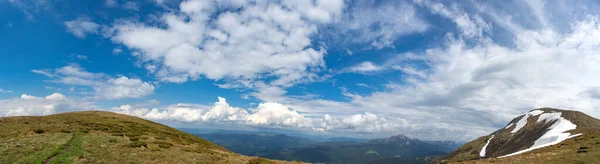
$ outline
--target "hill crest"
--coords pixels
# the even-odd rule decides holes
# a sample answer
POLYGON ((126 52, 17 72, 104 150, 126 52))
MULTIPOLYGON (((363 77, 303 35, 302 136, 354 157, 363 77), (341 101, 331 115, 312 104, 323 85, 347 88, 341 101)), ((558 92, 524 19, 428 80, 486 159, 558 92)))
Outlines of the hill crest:
POLYGON ((600 126, 600 120, 596 119, 581 112, 575 111, 550 108, 538 108, 530 111, 513 119, 504 127, 486 136, 481 137, 464 145, 444 158, 453 161, 470 160, 490 158, 501 158, 513 156, 558 144, 568 139, 584 135, 586 135, 585 129, 598 129, 600 126))
POLYGON ((84 111, 55 114, 46 116, 32 116, 0 117, 0 144, 0 163, 203 163, 250 163, 254 162, 275 163, 282 163, 285 161, 274 161, 261 158, 250 157, 237 154, 215 144, 195 136, 164 125, 132 116, 102 111, 84 111))

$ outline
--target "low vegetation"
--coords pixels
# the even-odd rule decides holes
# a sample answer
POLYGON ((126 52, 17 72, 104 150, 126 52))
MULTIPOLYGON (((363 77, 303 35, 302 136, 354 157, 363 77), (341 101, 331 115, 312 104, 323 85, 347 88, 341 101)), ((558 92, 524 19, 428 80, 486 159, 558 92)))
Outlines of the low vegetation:
MULTIPOLYGON (((504 155, 531 147, 537 139, 543 135, 553 124, 545 123, 537 121, 539 116, 530 116, 528 122, 514 134, 511 132, 513 127, 500 129, 494 133, 494 137, 487 147, 486 158, 479 157, 479 153, 491 135, 481 137, 462 146, 455 151, 449 154, 442 160, 438 163, 600 163, 600 120, 589 116, 581 112, 563 110, 548 108, 535 109, 547 112, 562 112, 562 117, 577 125, 576 129, 568 131, 571 134, 581 134, 583 135, 565 140, 559 143, 520 154, 503 158, 496 158, 504 155)), ((524 116, 520 116, 512 120, 511 123, 515 123, 524 116)))
POLYGON ((445 162, 448 163, 524 163, 537 164, 535 163, 543 164, 554 163, 558 164, 569 163, 600 163, 600 130, 596 129, 578 129, 573 131, 573 133, 583 133, 583 135, 581 136, 566 140, 558 144, 524 153, 519 155, 502 158, 491 158, 487 159, 457 162, 445 162))
POLYGON ((108 112, 93 111, 89 112, 76 112, 37 117, 0 117, 0 163, 116 163, 270 163, 286 163, 283 161, 275 161, 236 154, 224 148, 200 138, 160 124, 134 117, 108 112))

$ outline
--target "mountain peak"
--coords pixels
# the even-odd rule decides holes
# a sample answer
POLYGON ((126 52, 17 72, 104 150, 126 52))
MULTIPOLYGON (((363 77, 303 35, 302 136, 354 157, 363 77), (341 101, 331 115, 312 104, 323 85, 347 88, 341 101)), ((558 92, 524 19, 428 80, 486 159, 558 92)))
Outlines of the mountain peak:
POLYGON ((489 158, 500 158, 517 155, 545 147, 557 144, 568 139, 582 135, 581 129, 598 129, 600 126, 600 120, 594 118, 578 111, 565 110, 552 108, 539 108, 530 111, 513 119, 504 127, 486 136, 481 137, 464 145, 460 148, 448 155, 445 159, 462 158, 474 159, 489 158))
POLYGON ((405 140, 410 139, 410 138, 400 133, 399 134, 389 137, 391 139, 396 139, 405 140))
POLYGON ((420 140, 415 139, 411 139, 408 137, 402 134, 398 134, 387 138, 377 139, 373 139, 368 141, 367 143, 376 144, 388 144, 400 146, 404 146, 409 145, 414 142, 418 142, 420 140))

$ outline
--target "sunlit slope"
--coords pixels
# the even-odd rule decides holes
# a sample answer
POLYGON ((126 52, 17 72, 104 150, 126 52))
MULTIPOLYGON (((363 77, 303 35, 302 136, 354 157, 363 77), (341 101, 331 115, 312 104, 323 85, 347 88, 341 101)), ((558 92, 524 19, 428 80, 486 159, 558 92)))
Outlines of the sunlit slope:
POLYGON ((476 163, 546 163, 600 163, 600 121, 581 112, 546 108, 531 111, 514 119, 508 123, 506 127, 498 130, 487 136, 483 136, 464 145, 448 155, 440 162, 445 163, 459 162, 476 163))
POLYGON ((222 147, 195 136, 164 125, 135 117, 108 112, 94 111, 75 112, 36 117, 32 116, 20 117, 8 117, 0 118, 0 163, 285 163, 282 161, 275 161, 236 154, 222 147))

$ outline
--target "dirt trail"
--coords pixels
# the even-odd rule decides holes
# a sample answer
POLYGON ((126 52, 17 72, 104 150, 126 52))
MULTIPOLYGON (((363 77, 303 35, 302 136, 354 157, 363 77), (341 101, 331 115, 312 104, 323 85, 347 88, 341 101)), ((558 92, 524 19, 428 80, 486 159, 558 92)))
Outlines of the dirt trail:
POLYGON ((53 159, 59 155, 64 153, 65 152, 69 151, 69 150, 72 146, 72 142, 76 136, 74 132, 72 135, 72 138, 68 141, 66 146, 60 151, 47 158, 48 159, 44 160, 43 164, 49 164, 53 159))

